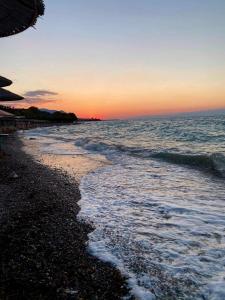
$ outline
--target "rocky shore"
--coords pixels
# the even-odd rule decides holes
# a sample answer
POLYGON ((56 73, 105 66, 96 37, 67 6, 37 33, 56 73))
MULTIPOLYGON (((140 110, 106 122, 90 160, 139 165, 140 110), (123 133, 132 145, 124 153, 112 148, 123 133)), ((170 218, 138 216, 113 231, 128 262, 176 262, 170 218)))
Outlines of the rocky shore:
POLYGON ((128 292, 125 281, 117 270, 109 264, 105 263, 90 255, 86 250, 87 236, 92 229, 90 225, 80 223, 76 219, 79 209, 78 202, 80 198, 78 184, 60 171, 53 171, 42 165, 37 163, 28 155, 21 150, 21 143, 15 135, 4 148, 5 155, 0 158, 0 258, 1 262, 0 275, 0 299, 49 299, 85 299, 89 300, 96 299, 112 300, 121 299, 128 292))

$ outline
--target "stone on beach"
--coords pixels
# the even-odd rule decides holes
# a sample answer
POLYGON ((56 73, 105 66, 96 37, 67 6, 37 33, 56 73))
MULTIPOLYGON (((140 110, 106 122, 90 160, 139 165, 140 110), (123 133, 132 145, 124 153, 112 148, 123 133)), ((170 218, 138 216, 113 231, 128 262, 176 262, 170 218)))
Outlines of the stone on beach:
POLYGON ((17 175, 15 171, 13 171, 10 175, 9 177, 12 179, 16 179, 20 177, 17 175))

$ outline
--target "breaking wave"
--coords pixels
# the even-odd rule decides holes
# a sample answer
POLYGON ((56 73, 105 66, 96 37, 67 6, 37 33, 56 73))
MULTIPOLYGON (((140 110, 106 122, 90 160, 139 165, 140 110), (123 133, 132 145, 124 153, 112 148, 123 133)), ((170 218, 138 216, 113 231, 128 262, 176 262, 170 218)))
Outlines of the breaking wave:
POLYGON ((198 168, 204 170, 212 172, 212 173, 225 178, 225 155, 221 153, 205 154, 186 154, 167 151, 163 151, 157 152, 153 150, 139 147, 131 147, 118 144, 110 144, 100 141, 94 140, 90 138, 80 138, 75 141, 76 146, 82 147, 86 150, 93 152, 104 154, 107 158, 112 159, 114 155, 120 152, 130 155, 142 158, 157 159, 165 161, 170 163, 192 167, 198 168))
POLYGON ((172 163, 177 164, 185 165, 211 171, 223 177, 225 177, 225 156, 221 153, 214 153, 209 155, 203 154, 198 155, 190 154, 168 153, 170 152, 159 152, 161 153, 156 153, 152 155, 152 157, 164 160, 172 163))

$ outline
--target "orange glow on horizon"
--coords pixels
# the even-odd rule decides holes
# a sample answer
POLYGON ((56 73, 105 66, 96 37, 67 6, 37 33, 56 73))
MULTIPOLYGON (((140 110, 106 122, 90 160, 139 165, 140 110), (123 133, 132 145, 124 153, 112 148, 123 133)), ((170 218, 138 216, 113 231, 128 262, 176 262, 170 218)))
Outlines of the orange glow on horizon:
POLYGON ((225 108, 225 90, 224 79, 221 73, 215 74, 209 77, 198 74, 194 77, 186 73, 179 79, 179 74, 171 74, 171 79, 168 73, 162 71, 154 72, 150 74, 146 72, 139 72, 136 70, 133 72, 118 72, 105 74, 94 74, 78 72, 62 80, 59 73, 56 78, 45 75, 34 80, 32 77, 30 81, 21 79, 15 87, 14 92, 21 94, 28 89, 32 91, 39 87, 47 87, 49 91, 57 92, 57 96, 43 97, 40 102, 37 101, 28 103, 22 102, 14 105, 28 107, 32 105, 42 108, 57 110, 63 110, 67 112, 74 112, 78 117, 85 118, 97 118, 106 119, 127 118, 139 116, 175 114, 177 113, 208 110, 221 109, 225 108))
POLYGON ((177 91, 167 89, 163 90, 153 91, 149 94, 141 92, 137 95, 126 92, 120 93, 108 93, 107 95, 104 93, 95 93, 91 91, 84 93, 64 93, 60 93, 56 100, 50 101, 45 100, 42 102, 29 103, 23 102, 14 104, 17 107, 23 107, 36 106, 40 108, 45 108, 55 110, 63 110, 67 112, 74 112, 78 117, 85 118, 98 118, 103 119, 126 118, 134 117, 138 116, 157 115, 175 114, 177 113, 199 111, 219 109, 225 109, 225 92, 217 90, 216 94, 214 90, 196 91, 198 90, 185 92, 177 90, 177 91))
POLYGON ((35 106, 39 108, 44 108, 54 110, 63 110, 67 112, 74 112, 78 117, 83 118, 94 118, 107 119, 126 118, 142 116, 159 115, 164 115, 181 113, 186 112, 205 111, 210 110, 225 109, 225 107, 223 99, 215 104, 203 101, 198 101, 194 100, 190 101, 187 100, 182 102, 172 101, 159 101, 157 104, 157 101, 134 101, 133 99, 124 101, 120 103, 115 103, 115 105, 109 102, 103 104, 103 102, 99 100, 92 100, 86 101, 82 100, 77 101, 65 100, 62 101, 58 100, 53 102, 45 103, 16 103, 14 107, 20 107, 27 108, 31 106, 35 106))

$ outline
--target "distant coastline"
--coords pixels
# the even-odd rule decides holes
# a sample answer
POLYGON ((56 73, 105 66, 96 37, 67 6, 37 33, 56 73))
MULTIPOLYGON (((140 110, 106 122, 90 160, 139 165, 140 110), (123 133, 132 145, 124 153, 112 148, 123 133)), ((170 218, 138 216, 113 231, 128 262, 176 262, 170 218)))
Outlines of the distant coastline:
POLYGON ((13 132, 17 130, 25 130, 40 127, 57 126, 64 125, 79 124, 83 122, 92 122, 101 121, 100 119, 94 118, 79 118, 73 113, 67 113, 63 111, 52 110, 43 109, 39 109, 33 106, 27 109, 21 108, 14 108, 7 106, 0 105, 0 133, 8 133, 13 132))
POLYGON ((225 108, 223 108, 219 109, 205 110, 194 111, 180 112, 176 113, 172 113, 153 115, 145 115, 127 118, 125 119, 134 120, 143 119, 143 120, 151 118, 153 119, 160 118, 165 118, 172 117, 170 118, 185 117, 200 117, 221 116, 225 115, 225 108))

